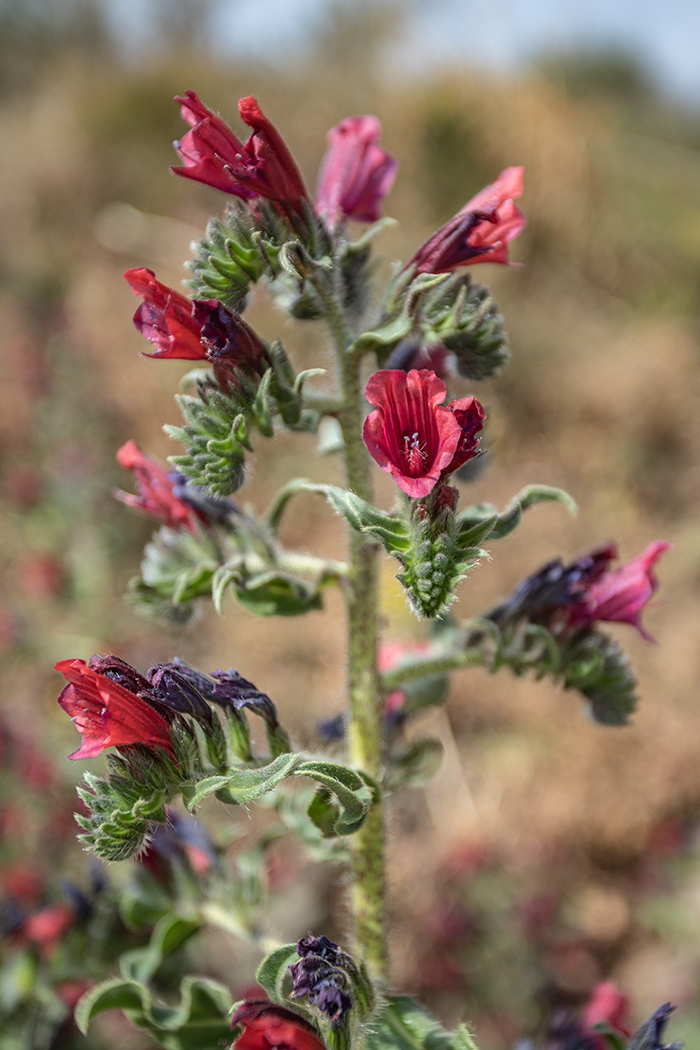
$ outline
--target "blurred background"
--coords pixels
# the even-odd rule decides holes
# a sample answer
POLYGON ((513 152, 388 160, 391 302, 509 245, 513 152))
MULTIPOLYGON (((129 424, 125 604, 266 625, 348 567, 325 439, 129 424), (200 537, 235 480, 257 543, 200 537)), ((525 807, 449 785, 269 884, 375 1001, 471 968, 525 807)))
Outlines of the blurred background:
MULTIPOLYGON (((114 487, 132 488, 113 456, 128 437, 162 459, 176 450, 160 426, 180 419, 172 398, 186 363, 148 361, 130 318, 137 303, 120 274, 142 264, 178 288, 190 243, 226 202, 214 190, 171 176, 172 143, 184 130, 173 96, 190 88, 237 129, 236 100, 252 93, 283 134, 311 187, 330 126, 350 113, 376 112, 384 126, 383 144, 402 164, 385 211, 400 222, 378 241, 385 274, 506 165, 525 165, 527 229, 513 247, 519 270, 482 266, 474 276, 492 287, 506 317, 513 358, 501 378, 472 390, 489 408, 489 465, 462 496, 503 504, 529 481, 563 486, 582 507, 575 521, 558 507, 539 507, 461 588, 458 616, 478 615, 545 561, 616 539, 625 560, 659 537, 676 544, 659 568, 663 586, 645 621, 659 645, 646 645, 631 628, 614 629, 639 673, 642 701, 631 728, 609 729, 590 722, 575 697, 542 683, 471 671, 455 675, 446 707, 421 716, 419 731, 439 736, 447 752, 441 773, 425 788, 407 790, 395 806, 390 852, 395 985, 420 995, 446 1023, 470 1019, 485 1050, 500 1050, 534 1029, 548 1004, 583 1002, 598 981, 612 977, 630 996, 635 1023, 668 999, 680 1005, 672 1038, 700 1037, 700 645, 700 412, 700 8, 689 3, 556 5, 552 0, 297 0, 218 3, 200 0, 0 0, 0 650, 3 769, 0 773, 0 890, 8 900, 33 872, 37 900, 50 899, 56 868, 80 880, 85 861, 74 839, 72 786, 82 774, 63 758, 78 745, 76 732, 54 702, 61 685, 50 669, 55 660, 114 651, 142 670, 177 653, 203 670, 234 667, 272 696, 299 747, 319 747, 317 723, 343 708, 343 615, 339 597, 329 594, 324 612, 293 620, 260 620, 229 603, 224 619, 207 609, 195 625, 180 633, 134 614, 122 597, 152 529, 111 497, 114 487)), ((278 895, 271 922, 289 940, 313 931, 343 937, 341 884, 332 864, 299 878, 307 861, 287 844, 269 870, 278 895)), ((338 465, 312 457, 314 442, 289 435, 260 445, 241 498, 259 511, 292 473, 337 481, 338 465)), ((259 289, 247 315, 266 338, 280 334, 298 366, 325 363, 323 338, 311 323, 285 322, 259 289)), ((284 542, 333 554, 343 550, 337 518, 311 498, 291 512, 284 542)), ((426 629, 409 614, 388 562, 382 579, 386 639, 422 640, 426 629)), ((216 942, 197 964, 241 991, 250 980, 255 955, 216 942)), ((382 475, 378 488, 389 505, 392 484, 382 475)))

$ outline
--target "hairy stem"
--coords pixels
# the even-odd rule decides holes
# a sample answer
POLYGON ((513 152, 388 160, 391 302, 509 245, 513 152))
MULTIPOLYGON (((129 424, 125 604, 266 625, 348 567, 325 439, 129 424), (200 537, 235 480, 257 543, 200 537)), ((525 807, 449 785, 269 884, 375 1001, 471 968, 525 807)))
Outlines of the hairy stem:
POLYGON ((489 655, 484 648, 475 646, 454 651, 448 650, 423 659, 419 659, 408 661, 394 670, 386 673, 380 679, 384 692, 392 692, 413 681, 430 676, 480 664, 489 659, 489 655))
MULTIPOLYGON (((350 585, 347 591, 349 722, 348 741, 350 762, 379 780, 382 773, 382 747, 381 692, 377 667, 378 624, 377 571, 378 550, 375 543, 356 531, 349 530, 350 585)), ((351 903, 358 954, 364 959, 374 978, 386 984, 388 966, 384 852, 385 836, 382 801, 374 805, 361 829, 351 837, 352 863, 351 903)), ((362 436, 363 415, 360 360, 348 351, 352 336, 343 316, 339 296, 319 281, 318 288, 337 350, 342 407, 337 416, 343 432, 348 488, 363 499, 372 502, 369 458, 362 436)))

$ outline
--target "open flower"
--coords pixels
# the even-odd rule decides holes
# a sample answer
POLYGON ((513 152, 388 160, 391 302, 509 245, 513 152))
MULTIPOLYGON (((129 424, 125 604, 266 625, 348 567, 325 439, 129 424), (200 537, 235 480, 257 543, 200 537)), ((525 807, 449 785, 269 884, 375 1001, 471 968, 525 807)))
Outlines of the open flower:
POLYGON ((447 273, 463 265, 487 262, 508 264, 508 244, 523 230, 527 221, 514 203, 514 199, 522 195, 523 167, 509 167, 502 172, 494 183, 481 191, 419 248, 407 265, 414 268, 416 273, 447 273))
POLYGON ((82 659, 60 661, 54 666, 69 682, 60 695, 58 703, 71 717, 83 738, 80 748, 68 757, 73 760, 95 757, 108 747, 121 747, 138 744, 161 749, 174 758, 175 754, 166 720, 144 700, 116 682, 90 668, 82 659))
POLYGON ((646 641, 654 641, 640 622, 643 609, 658 587, 658 582, 654 570, 655 562, 674 545, 661 539, 652 543, 640 554, 616 569, 607 571, 597 579, 585 590, 582 601, 574 606, 571 611, 572 623, 577 626, 587 626, 595 621, 620 622, 635 626, 646 641))
POLYGON ((142 296, 144 300, 135 313, 133 319, 134 323, 143 336, 157 347, 156 353, 145 356, 196 360, 206 358, 206 348, 201 341, 201 324, 193 317, 193 301, 159 281, 151 270, 146 268, 135 268, 126 271, 123 275, 136 295, 142 296))
POLYGON ((207 361, 212 364, 215 376, 224 391, 239 386, 238 372, 259 380, 271 363, 269 351, 266 345, 240 315, 231 311, 216 299, 192 300, 159 281, 150 269, 140 268, 126 271, 124 275, 135 294, 143 296, 144 301, 133 316, 134 323, 143 336, 157 347, 156 353, 144 355, 157 358, 207 361))
POLYGON ((341 216, 363 222, 374 222, 379 218, 381 202, 391 188, 399 163, 376 143, 381 135, 381 124, 375 116, 366 115, 346 118, 328 132, 327 137, 330 147, 322 163, 316 196, 315 209, 331 229, 341 216))
POLYGON ((653 567, 660 557, 673 546, 666 541, 660 540, 651 544, 638 556, 616 569, 610 569, 610 563, 618 556, 616 544, 609 543, 586 553, 566 566, 559 558, 548 563, 521 583, 514 594, 490 613, 489 617, 501 627, 523 620, 541 624, 553 631, 568 633, 585 630, 598 621, 627 623, 635 626, 647 641, 654 641, 641 624, 641 612, 659 585, 653 567))
POLYGON ((193 534, 196 530, 199 522, 206 520, 205 516, 197 512, 194 507, 174 494, 177 474, 173 480, 168 471, 155 460, 141 451, 132 439, 123 445, 117 452, 117 460, 120 466, 134 473, 138 494, 134 495, 120 490, 115 491, 116 498, 133 508, 160 521, 170 528, 186 528, 193 534))
POLYGON ((288 148, 272 123, 264 116, 253 96, 240 99, 238 105, 241 118, 253 131, 244 145, 224 121, 207 108, 193 91, 187 91, 184 97, 177 97, 183 118, 190 124, 191 130, 175 145, 184 163, 184 167, 172 167, 174 173, 206 184, 243 199, 250 200, 260 197, 270 200, 287 217, 304 214, 304 201, 309 198, 301 175, 288 148))
POLYGON ((243 1002, 235 1011, 232 1018, 232 1029, 239 1025, 243 1026, 243 1031, 234 1044, 237 1050, 326 1050, 315 1029, 298 1014, 265 1000, 243 1002))
POLYGON ((474 436, 482 427, 485 416, 482 406, 473 398, 466 398, 444 405, 446 386, 433 372, 428 370, 382 370, 371 377, 366 388, 366 399, 377 408, 368 415, 364 426, 363 437, 370 453, 383 471, 389 472, 397 485, 411 498, 422 498, 429 494, 443 475, 451 472, 478 454, 478 439, 474 436))

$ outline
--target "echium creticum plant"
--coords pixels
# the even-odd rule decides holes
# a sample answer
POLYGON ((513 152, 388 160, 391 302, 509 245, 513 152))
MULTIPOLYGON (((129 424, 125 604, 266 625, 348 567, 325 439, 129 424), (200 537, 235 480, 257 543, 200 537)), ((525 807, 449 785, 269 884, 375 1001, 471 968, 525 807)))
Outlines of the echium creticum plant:
MULTIPOLYGON (((412 255, 381 290, 372 285, 371 244, 384 225, 379 213, 398 164, 379 144, 380 124, 374 116, 349 117, 331 130, 315 197, 310 194, 284 141, 252 97, 239 101, 239 115, 252 132, 244 142, 191 91, 177 100, 189 129, 178 144, 178 175, 210 185, 228 196, 222 218, 212 219, 189 264, 189 296, 166 286, 148 268, 131 269, 124 275, 141 302, 133 319, 154 358, 192 360, 187 393, 177 397, 185 422, 167 431, 184 446, 167 470, 128 441, 117 453, 120 465, 134 474, 137 495, 119 492, 119 499, 160 521, 129 595, 141 609, 185 623, 199 601, 210 597, 219 611, 228 591, 248 610, 264 616, 294 616, 321 608, 325 589, 339 586, 347 608, 347 710, 334 727, 347 744, 344 762, 294 751, 271 698, 246 679, 242 653, 234 657, 239 670, 198 671, 178 659, 140 672, 115 655, 63 660, 56 667, 69 681, 58 700, 83 737, 72 759, 93 757, 110 747, 107 775, 85 774, 79 823, 85 848, 105 860, 191 854, 196 838, 177 802, 192 812, 210 794, 231 808, 261 800, 320 857, 347 858, 351 932, 345 949, 317 930, 296 944, 270 945, 261 909, 203 864, 200 890, 160 911, 149 946, 122 955, 119 975, 92 988, 77 1005, 76 1020, 84 1032, 96 1014, 117 1007, 165 1047, 309 1050, 425 1046, 473 1048, 468 1028, 449 1034, 413 1000, 389 992, 384 848, 386 811, 391 792, 430 776, 439 761, 438 743, 404 738, 405 723, 415 711, 445 699, 447 672, 472 665, 551 677, 582 695, 596 721, 623 725, 635 707, 635 676, 618 644, 599 627, 605 621, 631 623, 646 637, 640 614, 656 587, 655 564, 670 544, 658 540, 631 561, 615 569, 616 547, 609 542, 567 564, 557 559, 530 575, 507 600, 466 623, 447 616, 459 582, 516 527, 529 507, 550 500, 574 509, 568 494, 539 484, 526 487, 502 510, 488 503, 460 508, 459 472, 483 453, 484 408, 475 397, 449 395, 446 386, 495 376, 509 359, 503 322, 490 292, 470 276, 474 264, 508 264, 509 245, 526 224, 516 202, 522 191, 522 168, 508 167, 412 255), (313 432, 335 426, 347 487, 290 479, 260 518, 231 499, 244 481, 252 437, 313 432), (257 973, 259 996, 233 1006, 227 987, 205 978, 184 976, 179 1004, 164 1005, 149 984, 161 961, 208 921, 218 923, 269 950, 257 973), (243 317, 250 288, 263 280, 282 313, 324 324, 335 358, 335 375, 296 370, 280 340, 266 343, 243 317), (325 498, 344 520, 349 537, 346 563, 282 547, 277 530, 290 499, 325 498), (385 553, 398 561, 407 601, 418 616, 441 625, 423 647, 379 646, 378 560, 385 553), (396 482, 394 507, 387 511, 374 503, 372 475, 377 466, 396 482), (252 713, 264 721, 268 753, 262 756, 252 743, 247 719, 252 713), (348 221, 370 224, 357 240, 349 239, 348 221)), ((659 1050, 667 1006, 642 1029, 632 1046, 659 1050)), ((615 1047, 626 1045, 619 1034, 603 1027, 615 1047)))

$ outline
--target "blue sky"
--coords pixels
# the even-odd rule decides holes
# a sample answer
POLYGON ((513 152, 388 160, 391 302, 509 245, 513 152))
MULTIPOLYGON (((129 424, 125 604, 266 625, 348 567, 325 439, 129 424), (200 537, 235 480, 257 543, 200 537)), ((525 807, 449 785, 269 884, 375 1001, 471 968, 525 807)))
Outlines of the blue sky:
MULTIPOLYGON (((448 61, 504 72, 516 70, 547 51, 580 47, 620 47, 638 56, 665 93, 700 109, 700 0, 512 0, 403 0, 407 16, 404 32, 393 44, 391 58, 403 70, 410 68, 422 72, 448 61)), ((218 0, 213 34, 218 50, 233 55, 291 54, 302 49, 308 27, 321 18, 328 5, 326 0, 218 0)), ((143 27, 142 14, 149 9, 149 0, 106 0, 125 34, 130 34, 129 25, 143 27)))

